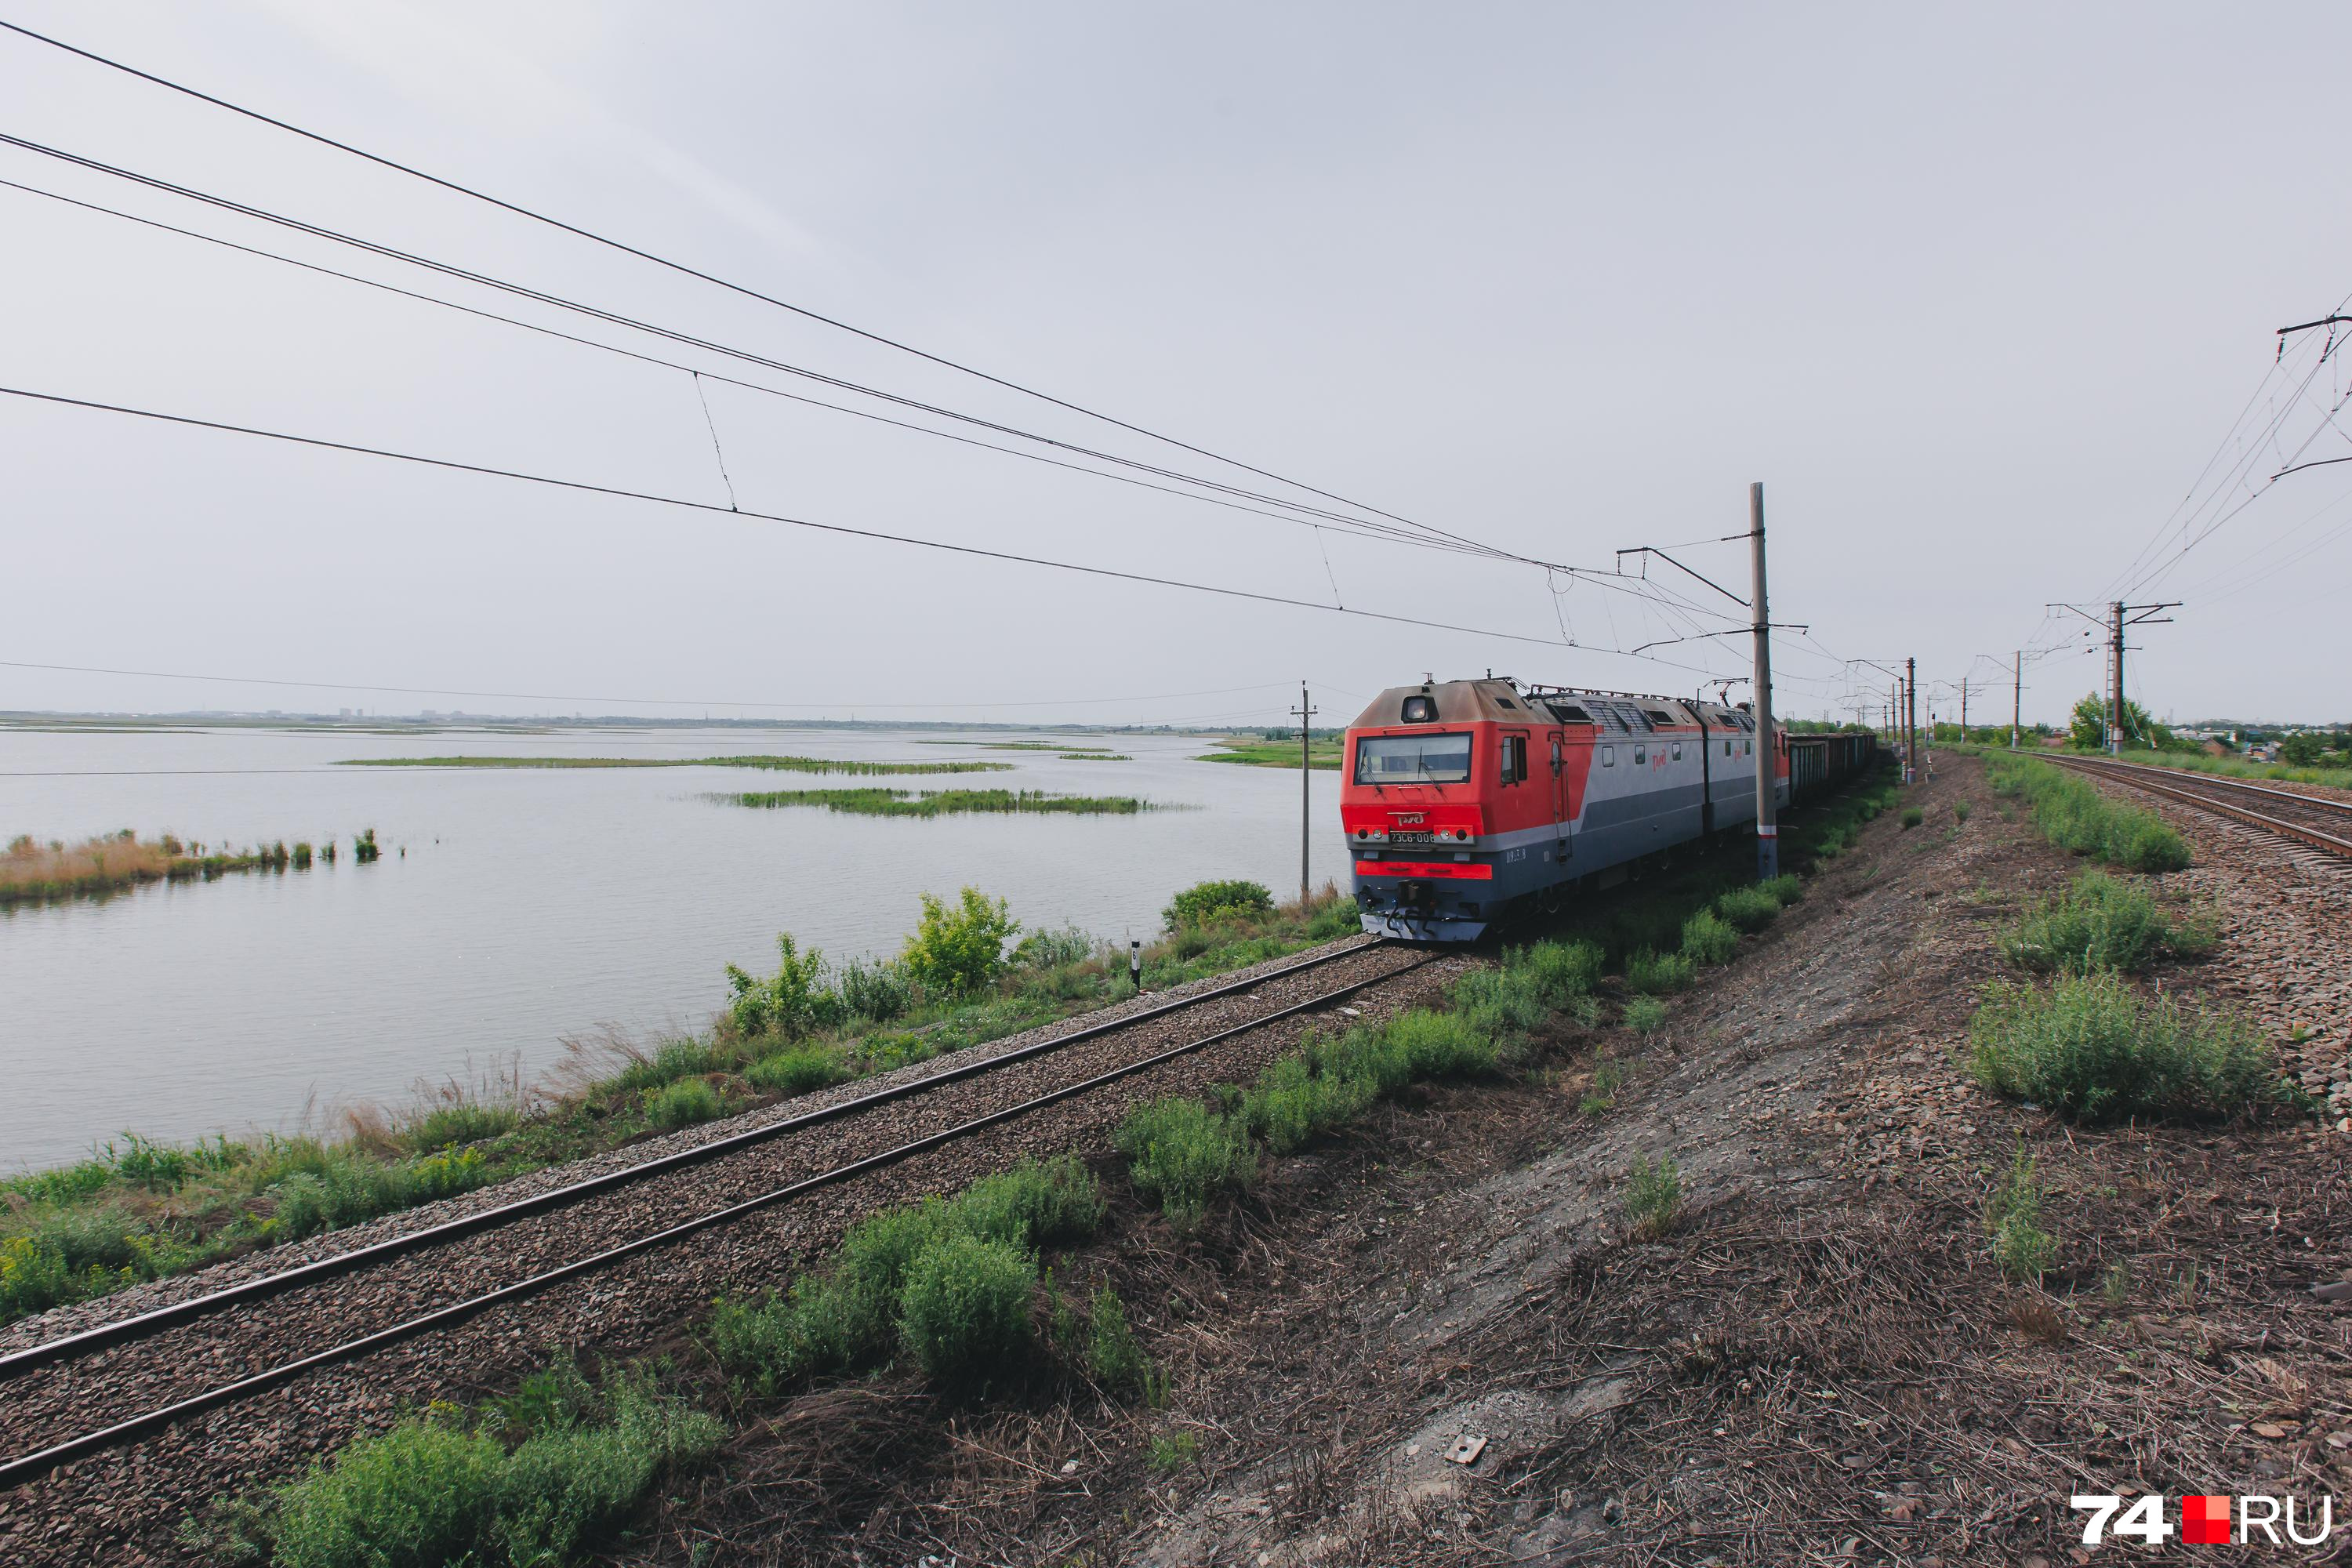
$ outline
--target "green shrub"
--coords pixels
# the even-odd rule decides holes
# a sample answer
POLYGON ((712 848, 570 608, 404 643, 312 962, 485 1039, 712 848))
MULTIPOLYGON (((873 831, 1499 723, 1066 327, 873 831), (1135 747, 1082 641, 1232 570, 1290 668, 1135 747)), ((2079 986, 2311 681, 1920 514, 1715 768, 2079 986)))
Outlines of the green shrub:
POLYGON ((1275 906, 1271 892, 1260 883, 1241 879, 1205 881, 1176 894, 1162 913, 1167 929, 1173 932, 1225 921, 1261 920, 1272 914, 1275 906))
POLYGON ((1158 1200, 1172 1224, 1183 1229, 1197 1226, 1205 1215, 1208 1202, 1226 1188, 1248 1185, 1255 1178, 1255 1158, 1244 1122, 1219 1113, 1192 1097, 1175 1096, 1147 1103, 1131 1113, 1118 1131, 1117 1147, 1129 1159, 1131 1178, 1139 1193, 1158 1200))
POLYGON ((425 1418, 411 1418, 376 1437, 358 1440, 278 1492, 272 1527, 276 1563, 287 1568, 369 1568, 445 1563, 463 1560, 482 1539, 494 1518, 505 1453, 490 1435, 425 1418))
POLYGON ((1496 1069, 1497 1055, 1494 1040, 1479 1033, 1470 1021, 1456 1015, 1415 1008, 1400 1014, 1387 1023, 1385 1032, 1391 1049, 1402 1056, 1410 1080, 1486 1074, 1496 1069))
POLYGON ((1073 924, 1057 930, 1034 931, 1022 940, 1012 954, 1011 963, 1019 967, 1041 971, 1086 963, 1095 956, 1097 945, 1095 937, 1073 924))
POLYGON ((1672 1157, 1664 1157, 1654 1163, 1645 1154, 1637 1154, 1629 1169, 1622 1200, 1630 1232, 1636 1239, 1654 1239, 1670 1233, 1681 1222, 1683 1195, 1678 1168, 1672 1157))
POLYGON ((1644 949, 1633 953, 1627 963, 1625 980, 1629 988, 1640 994, 1657 994, 1687 989, 1696 980, 1696 966, 1691 958, 1682 953, 1662 954, 1644 949))
POLYGON ((458 1563, 510 1568, 552 1568, 577 1562, 635 1507, 664 1471, 706 1459, 724 1433, 715 1419, 657 1394, 644 1382, 629 1381, 586 1399, 568 1399, 542 1413, 510 1450, 487 1422, 468 1422, 445 1407, 403 1420, 380 1436, 360 1438, 271 1494, 257 1523, 266 1546, 279 1568, 436 1568, 458 1563))
POLYGON ((1453 1008, 1479 1032, 1494 1039, 1514 1045, 1544 1022, 1549 1012, 1536 984, 1523 970, 1481 968, 1465 974, 1454 984, 1449 994, 1453 1008))
POLYGON ((814 1044, 796 1047, 761 1058, 747 1069, 745 1076, 752 1087, 765 1093, 789 1097, 808 1093, 843 1081, 852 1075, 839 1047, 814 1044))
POLYGON ((1782 905, 1768 886, 1749 886, 1732 889, 1718 896, 1713 906, 1716 913, 1725 921, 1740 931, 1750 932, 1760 931, 1777 918, 1782 905))
POLYGON ((1906 830, 1920 826, 1924 820, 1924 811, 1916 805, 1903 808, 1900 817, 1900 826, 1906 830))
POLYGON ((790 933, 779 933, 780 965, 775 974, 761 980, 731 963, 725 969, 732 997, 728 1016, 736 1032, 743 1037, 772 1036, 790 1040, 840 1022, 846 1009, 829 982, 822 952, 813 948, 803 955, 790 933))
POLYGON ((1988 1202, 1986 1219, 1995 1261, 2006 1277, 2021 1282, 2038 1282, 2056 1260, 2057 1241, 2039 1226, 2043 1196, 2035 1173, 2035 1163, 2021 1139, 2011 1168, 1988 1202))
POLYGON ((1234 1113, 1248 1131, 1276 1154, 1288 1154, 1323 1134, 1350 1122, 1376 1096, 1379 1087, 1368 1078, 1333 1070, 1317 1070, 1322 1051, 1312 1049, 1278 1059, 1263 1071, 1255 1084, 1242 1097, 1234 1113))
POLYGON ((1794 873, 1783 873, 1756 886, 1769 892, 1784 909, 1802 900, 1804 893, 1802 879, 1794 873))
POLYGON ((1601 978, 1606 954, 1599 944, 1586 941, 1569 942, 1549 941, 1505 952, 1504 972, 1523 978, 1544 1005, 1555 1009, 1566 1007, 1573 998, 1591 993, 1601 978))
POLYGON ((908 1268, 899 1302, 899 1323, 908 1349, 929 1375, 942 1382, 970 1382, 1005 1369, 1028 1344, 1031 1300, 1036 1275, 1033 1257, 1015 1246, 967 1234, 950 1234, 933 1240, 917 1255, 908 1268))
POLYGON ((1133 1332, 1123 1304, 1116 1291, 1105 1287, 1094 1294, 1090 1306, 1086 1363, 1088 1374, 1101 1388, 1115 1393, 1139 1391, 1146 1384, 1150 1365, 1133 1332))
POLYGON ((2244 1022, 2233 1016, 2185 1006, 2173 995, 2143 998, 2115 973, 2101 971, 2081 978, 2061 977, 2051 988, 1994 984, 1971 1022, 1969 1064, 1978 1079, 1995 1091, 2039 1102, 2079 1121, 2105 1121, 2129 1117, 2196 1118, 2232 1115, 2284 1098, 2267 1048, 2244 1022))
POLYGON ((717 1089, 705 1078, 687 1078, 647 1094, 646 1108, 649 1121, 665 1131, 676 1131, 716 1119, 725 1114, 726 1106, 717 1089))
POLYGON ((1623 1011, 1623 1021, 1628 1027, 1640 1034, 1646 1035, 1654 1034, 1663 1027, 1666 1020, 1668 1010, 1664 1002, 1655 995, 1639 995, 1628 1001, 1623 1011))
POLYGON ((2209 924, 2174 921, 2167 917, 2149 890, 2093 869, 2083 874, 2065 892, 2029 906, 2016 924, 2000 934, 1996 942, 2003 959, 2025 968, 2082 974, 2092 969, 2134 970, 2146 966, 2168 951, 2189 955, 2209 950, 2214 940, 2209 924))
POLYGON ((904 1015, 913 1005, 913 983, 903 964, 883 961, 871 963, 854 962, 840 969, 834 982, 845 1015, 886 1024, 904 1015))
POLYGON ((989 899, 976 889, 965 887, 953 908, 929 892, 921 895, 922 913, 916 931, 907 940, 903 962, 908 973, 920 984, 947 994, 970 994, 993 982, 1003 971, 1005 944, 1021 928, 1011 917, 1005 900, 989 899))
POLYGON ((1311 941, 1328 941, 1343 935, 1358 934, 1360 931, 1360 910, 1353 896, 1335 898, 1320 902, 1308 919, 1305 934, 1311 941))
POLYGON ((977 1181, 951 1204, 955 1222, 977 1236, 1027 1248, 1071 1245, 1089 1239, 1101 1226, 1107 1211, 1097 1181, 1076 1155, 1065 1154, 1045 1163, 1027 1157, 1010 1170, 977 1181))
POLYGON ((1952 808, 1954 816, 1957 822, 1964 824, 1969 818, 1972 809, 1971 804, 1964 799, 1955 801, 1952 808))
POLYGON ((1702 910, 1685 921, 1682 928, 1682 953, 1696 964, 1719 965, 1727 963, 1736 953, 1739 937, 1739 931, 1710 910, 1702 910))

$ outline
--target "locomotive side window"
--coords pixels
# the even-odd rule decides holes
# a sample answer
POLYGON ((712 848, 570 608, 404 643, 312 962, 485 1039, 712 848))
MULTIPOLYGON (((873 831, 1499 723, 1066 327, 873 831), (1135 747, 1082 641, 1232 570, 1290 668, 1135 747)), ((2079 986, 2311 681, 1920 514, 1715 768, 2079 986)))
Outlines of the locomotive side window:
POLYGON ((1728 757, 1733 754, 1733 748, 1732 742, 1727 739, 1723 742, 1724 756, 1728 757))
POLYGON ((1512 735, 1503 737, 1500 743, 1500 763, 1498 782, 1504 785, 1524 781, 1528 777, 1527 742, 1526 736, 1512 735))
POLYGON ((1603 767, 1612 767, 1614 763, 1614 750, 1613 746, 1605 745, 1601 748, 1601 760, 1603 767))
POLYGON ((1357 742, 1355 782, 1361 784, 1465 783, 1470 776, 1472 739, 1466 732, 1439 732, 1404 736, 1363 736, 1357 742))
POLYGON ((1683 758, 1683 745, 1679 742, 1675 742, 1672 747, 1672 759, 1680 762, 1683 758))
POLYGON ((1637 765, 1643 765, 1646 762, 1646 746, 1635 746, 1633 753, 1633 763, 1637 765))

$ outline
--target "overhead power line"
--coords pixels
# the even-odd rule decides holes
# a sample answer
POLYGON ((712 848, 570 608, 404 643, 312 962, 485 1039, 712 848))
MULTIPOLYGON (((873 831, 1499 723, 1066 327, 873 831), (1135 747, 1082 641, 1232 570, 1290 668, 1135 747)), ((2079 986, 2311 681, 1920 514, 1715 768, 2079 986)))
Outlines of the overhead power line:
POLYGON ((634 331, 907 408, 1217 492, 1249 499, 1354 529, 1423 542, 1434 537, 1490 556, 1530 565, 1547 564, 1526 556, 1413 524, 1402 528, 1142 461, 890 392, 498 277, 2 132, 0 143, 186 199, 634 331))
MULTIPOLYGON (((1579 646, 1550 638, 1339 605, 1259 591, 1060 560, 751 510, 737 510, 711 502, 253 426, 23 388, 0 386, 0 395, 173 425, 385 459, 432 468, 533 484, 581 493, 680 508, 720 516, 777 523, 819 532, 1221 596, 1547 647, 1579 646)), ((1703 668, 1644 656, 1622 655, 1706 674, 1703 668)), ((1622 654, 1622 649, 1587 649, 1622 654)))
POLYGON ((1469 552, 1472 547, 1383 530, 1380 531, 1325 523, 1125 474, 1115 473, 817 398, 711 371, 417 290, 16 181, 0 179, 2 187, 468 316, 751 392, 1053 468, 1311 529, 1328 528, 1376 542, 1444 551, 1469 552))
POLYGON ((992 384, 1349 507, 1470 545, 1475 542, 1229 457, 817 311, 479 189, 375 153, 14 23, 0 21, 0 27, 77 57, 591 242, 992 384))

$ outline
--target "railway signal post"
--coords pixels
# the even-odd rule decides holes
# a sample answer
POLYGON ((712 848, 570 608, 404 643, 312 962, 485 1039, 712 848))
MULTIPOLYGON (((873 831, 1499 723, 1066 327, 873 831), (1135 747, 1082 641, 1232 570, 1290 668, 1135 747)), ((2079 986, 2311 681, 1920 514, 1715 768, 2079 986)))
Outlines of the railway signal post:
POLYGON ((1759 480, 1750 486, 1752 592, 1754 650, 1753 686, 1758 730, 1757 793, 1758 872, 1759 881, 1769 881, 1778 876, 1776 794, 1778 768, 1771 701, 1763 487, 1759 480))

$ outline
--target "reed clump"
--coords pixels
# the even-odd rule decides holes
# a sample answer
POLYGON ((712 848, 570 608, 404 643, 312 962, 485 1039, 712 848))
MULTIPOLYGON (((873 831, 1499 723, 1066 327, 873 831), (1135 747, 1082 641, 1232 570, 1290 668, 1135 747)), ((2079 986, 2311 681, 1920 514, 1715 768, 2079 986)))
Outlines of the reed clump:
POLYGON ((803 806, 876 816, 926 817, 961 814, 1036 814, 1129 815, 1166 808, 1139 797, 1072 795, 1042 790, 962 790, 919 791, 877 786, 870 787, 739 793, 714 796, 718 800, 749 807, 768 809, 803 806))
POLYGON ((658 758, 467 755, 345 759, 338 766, 473 769, 587 769, 727 767, 824 774, 866 775, 895 774, 948 774, 1010 771, 1014 764, 990 761, 901 762, 835 759, 796 755, 749 754, 692 758, 658 758))
POLYGON ((169 833, 154 839, 142 839, 132 829, 98 836, 69 846, 55 839, 42 845, 28 835, 17 835, 0 857, 0 905, 109 895, 156 881, 213 880, 231 873, 309 868, 308 846, 289 850, 283 840, 233 852, 190 846, 169 833))

